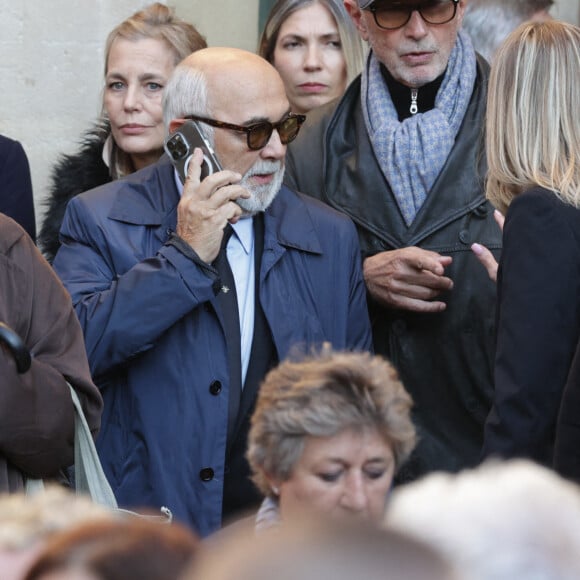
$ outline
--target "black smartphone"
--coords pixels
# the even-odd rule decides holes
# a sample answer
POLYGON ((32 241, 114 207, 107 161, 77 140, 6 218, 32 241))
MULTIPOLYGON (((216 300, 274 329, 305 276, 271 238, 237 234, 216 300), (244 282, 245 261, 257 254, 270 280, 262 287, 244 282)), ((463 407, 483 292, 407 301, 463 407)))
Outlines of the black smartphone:
POLYGON ((202 150, 204 155, 200 179, 201 180, 215 172, 222 170, 213 150, 207 140, 203 135, 196 121, 188 120, 180 126, 181 127, 170 135, 166 140, 164 144, 164 148, 171 160, 178 173, 182 183, 184 183, 187 176, 189 163, 196 147, 202 150))

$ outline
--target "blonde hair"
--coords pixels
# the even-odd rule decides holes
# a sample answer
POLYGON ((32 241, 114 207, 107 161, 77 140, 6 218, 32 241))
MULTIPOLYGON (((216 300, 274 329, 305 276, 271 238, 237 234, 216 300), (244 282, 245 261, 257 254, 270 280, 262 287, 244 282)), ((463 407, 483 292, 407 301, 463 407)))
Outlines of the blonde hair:
MULTIPOLYGON (((108 35, 105 46, 105 76, 107 75, 110 52, 114 41, 120 38, 131 41, 136 41, 142 39, 154 39, 163 41, 174 55, 174 65, 176 65, 192 53, 196 51, 207 47, 206 40, 193 25, 175 16, 174 10, 160 3, 156 2, 135 13, 117 26, 108 35)), ((111 174, 114 179, 124 176, 134 170, 130 157, 113 142, 111 153, 111 174)), ((103 108, 102 118, 106 118, 106 113, 103 108)))
POLYGON ((320 354, 296 362, 286 361, 268 373, 260 389, 249 435, 247 456, 253 473, 253 480, 264 495, 272 495, 267 475, 286 481, 303 452, 305 437, 320 437, 333 436, 347 429, 374 429, 389 443, 394 453, 396 470, 407 459, 415 445, 416 435, 410 416, 412 400, 400 381, 394 368, 383 358, 364 353, 333 352, 328 345, 320 354))
POLYGON ((100 505, 96 504, 87 496, 77 495, 71 491, 55 484, 47 485, 44 491, 31 496, 23 493, 5 494, 0 496, 0 550, 24 550, 57 532, 85 521, 108 520, 118 517, 114 512, 100 505))
POLYGON ((486 190, 487 198, 504 214, 514 197, 530 187, 540 186, 553 191, 564 202, 580 208, 580 92, 580 28, 563 22, 524 23, 510 34, 505 43, 497 52, 490 76, 486 128, 486 150, 489 169, 486 190))
POLYGON ((156 2, 135 13, 117 26, 109 33, 105 46, 105 75, 107 74, 108 62, 112 44, 116 39, 121 38, 132 41, 147 38, 163 40, 172 51, 174 55, 174 64, 176 65, 194 51, 207 47, 206 40, 193 25, 175 16, 174 10, 160 3, 156 2))

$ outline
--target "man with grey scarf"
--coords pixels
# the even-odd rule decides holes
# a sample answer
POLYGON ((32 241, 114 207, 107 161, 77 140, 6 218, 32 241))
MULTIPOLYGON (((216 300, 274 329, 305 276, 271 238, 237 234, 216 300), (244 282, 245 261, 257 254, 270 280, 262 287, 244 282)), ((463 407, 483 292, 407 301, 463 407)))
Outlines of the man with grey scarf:
POLYGON ((493 218, 493 209, 483 196, 483 180, 486 169, 482 140, 488 66, 475 52, 467 35, 460 31, 466 0, 344 0, 346 9, 370 49, 365 69, 339 100, 311 113, 299 137, 288 149, 286 181, 293 188, 311 194, 348 215, 357 225, 363 256, 375 351, 391 359, 415 402, 414 417, 419 433, 419 446, 399 479, 404 482, 436 469, 455 471, 479 462, 484 422, 490 407, 493 381, 495 288, 469 247, 474 241, 486 245, 498 258, 502 235, 493 218))

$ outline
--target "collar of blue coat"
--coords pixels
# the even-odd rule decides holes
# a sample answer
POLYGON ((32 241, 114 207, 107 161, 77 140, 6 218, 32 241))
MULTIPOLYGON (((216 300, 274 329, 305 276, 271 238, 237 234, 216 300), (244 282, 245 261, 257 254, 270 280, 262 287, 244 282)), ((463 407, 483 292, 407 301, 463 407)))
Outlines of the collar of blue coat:
MULTIPOLYGON (((176 222, 176 210, 180 197, 174 179, 173 167, 167 156, 163 155, 159 161, 114 183, 116 187, 116 196, 108 216, 109 219, 135 225, 164 226, 174 229, 176 222)), ((294 192, 283 186, 269 208, 265 211, 265 231, 264 250, 274 249, 277 245, 322 255, 322 247, 309 208, 311 204, 319 204, 319 202, 294 192)))

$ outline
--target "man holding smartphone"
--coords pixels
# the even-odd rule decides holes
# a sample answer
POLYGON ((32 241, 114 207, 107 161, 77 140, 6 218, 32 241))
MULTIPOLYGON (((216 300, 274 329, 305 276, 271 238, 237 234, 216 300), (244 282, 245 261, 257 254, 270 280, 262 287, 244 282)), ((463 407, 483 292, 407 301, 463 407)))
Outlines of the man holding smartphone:
POLYGON ((367 350, 372 346, 357 236, 353 224, 338 212, 282 186, 286 146, 297 134, 304 118, 291 113, 281 78, 271 64, 251 53, 237 49, 211 48, 194 53, 178 66, 165 92, 165 122, 169 132, 184 131, 187 120, 198 122, 223 169, 200 180, 204 152, 194 146, 184 186, 168 157, 133 175, 79 196, 70 203, 61 230, 63 244, 53 264, 70 292, 84 332, 91 368, 105 402, 102 431, 97 443, 106 473, 122 506, 170 507, 176 517, 204 535, 218 529, 225 518, 259 503, 257 494, 249 480, 245 454, 247 430, 258 387, 267 370, 298 349, 308 352, 328 341, 336 350, 367 350))

